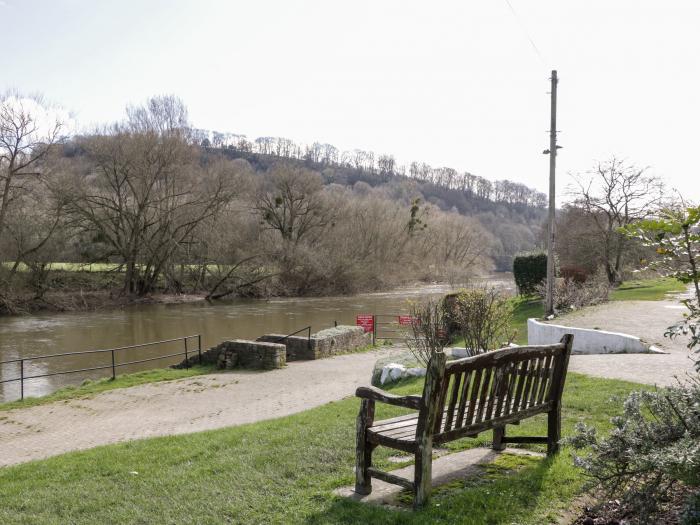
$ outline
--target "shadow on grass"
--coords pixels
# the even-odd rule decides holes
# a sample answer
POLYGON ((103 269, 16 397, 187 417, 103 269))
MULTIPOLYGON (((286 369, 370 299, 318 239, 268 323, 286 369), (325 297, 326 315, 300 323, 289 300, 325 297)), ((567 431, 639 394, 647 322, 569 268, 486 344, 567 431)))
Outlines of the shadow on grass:
POLYGON ((427 506, 419 511, 411 511, 412 495, 406 491, 399 498, 404 506, 393 508, 355 502, 347 498, 336 497, 326 509, 307 518, 304 523, 315 525, 332 523, 413 524, 436 523, 484 524, 489 523, 544 523, 551 519, 554 511, 565 503, 568 492, 562 493, 560 489, 567 484, 567 480, 561 478, 561 474, 569 470, 562 462, 571 461, 566 453, 565 457, 545 458, 507 454, 502 454, 492 463, 484 465, 481 476, 454 481, 433 489, 433 495, 427 506))

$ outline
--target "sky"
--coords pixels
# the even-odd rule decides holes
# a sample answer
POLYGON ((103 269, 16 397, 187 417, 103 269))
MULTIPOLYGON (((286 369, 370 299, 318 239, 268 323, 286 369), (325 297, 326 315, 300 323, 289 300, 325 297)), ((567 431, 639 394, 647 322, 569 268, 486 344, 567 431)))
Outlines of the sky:
POLYGON ((37 93, 70 111, 83 129, 124 118, 124 108, 156 94, 174 94, 185 100, 194 127, 255 136, 281 136, 300 142, 326 141, 342 149, 362 149, 394 155, 401 164, 420 161, 470 172, 493 180, 507 178, 547 192, 549 159, 541 152, 548 147, 550 70, 559 71, 558 123, 560 151, 557 160, 558 202, 565 200, 571 174, 584 172, 614 155, 658 175, 687 198, 700 203, 700 175, 696 157, 700 113, 700 2, 691 0, 483 0, 479 1, 303 0, 208 1, 204 0, 0 0, 0 92, 13 87, 24 93, 37 93))

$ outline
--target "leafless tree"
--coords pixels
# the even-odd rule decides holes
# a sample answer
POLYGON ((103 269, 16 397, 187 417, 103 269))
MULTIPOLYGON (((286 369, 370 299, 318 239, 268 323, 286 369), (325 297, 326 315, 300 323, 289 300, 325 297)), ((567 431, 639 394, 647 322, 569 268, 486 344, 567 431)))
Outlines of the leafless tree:
POLYGON ((197 150, 187 142, 188 128, 183 120, 186 113, 182 103, 172 97, 155 97, 139 108, 130 108, 127 121, 84 139, 81 144, 86 152, 88 169, 75 175, 72 186, 66 187, 67 205, 74 221, 84 229, 98 233, 107 243, 125 267, 123 292, 141 295, 150 293, 180 247, 189 240, 197 225, 216 214, 232 197, 234 190, 231 186, 233 178, 228 165, 222 161, 200 166, 197 150))
POLYGON ((622 267, 625 253, 631 242, 617 230, 639 220, 650 217, 657 209, 663 197, 663 185, 659 178, 648 174, 648 168, 640 168, 614 157, 609 161, 597 164, 593 170, 584 175, 575 176, 576 186, 569 191, 574 199, 573 204, 578 207, 592 220, 602 254, 603 263, 610 284, 620 283, 622 279, 622 267))
POLYGON ((7 218, 14 201, 26 190, 28 181, 39 176, 42 172, 41 163, 53 148, 61 139, 61 132, 65 124, 56 111, 44 103, 40 96, 28 97, 15 92, 9 92, 0 96, 0 238, 5 230, 7 218))
POLYGON ((333 220, 334 216, 333 210, 328 206, 321 191, 323 185, 321 177, 318 173, 290 164, 277 164, 268 174, 267 181, 260 190, 255 204, 255 208, 268 228, 279 233, 284 242, 296 246, 304 238, 320 231, 333 220))

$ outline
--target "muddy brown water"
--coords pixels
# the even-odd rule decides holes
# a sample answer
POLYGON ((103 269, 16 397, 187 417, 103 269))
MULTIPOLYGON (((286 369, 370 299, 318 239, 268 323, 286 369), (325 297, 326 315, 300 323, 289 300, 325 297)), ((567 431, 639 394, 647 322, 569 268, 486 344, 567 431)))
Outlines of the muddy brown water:
MULTIPOLYGON (((29 316, 0 318, 0 361, 61 353, 113 348, 201 334, 202 351, 226 339, 239 338, 254 339, 266 333, 287 334, 311 324, 312 333, 337 324, 354 324, 357 314, 394 314, 407 313, 410 300, 447 293, 452 289, 444 284, 399 289, 388 292, 339 297, 275 299, 268 300, 240 299, 212 304, 202 302, 135 306, 117 310, 95 312, 51 313, 29 316)), ((24 361, 24 377, 95 367, 108 367, 98 370, 24 380, 24 397, 45 395, 64 386, 79 384, 84 380, 111 376, 111 352, 24 361)), ((183 341, 116 351, 114 361, 118 364, 185 351, 183 341)), ((171 357, 148 362, 116 367, 119 374, 164 367, 180 361, 183 357, 171 357)), ((0 401, 19 399, 20 385, 18 381, 0 383, 0 401)), ((0 364, 0 382, 20 377, 20 363, 0 364)), ((483 280, 512 291, 512 281, 509 276, 497 275, 483 280)), ((197 342, 196 338, 188 340, 188 351, 196 352, 197 342)), ((382 326, 385 336, 391 337, 390 326, 382 326)), ((394 320, 387 317, 379 320, 386 322, 394 320)))

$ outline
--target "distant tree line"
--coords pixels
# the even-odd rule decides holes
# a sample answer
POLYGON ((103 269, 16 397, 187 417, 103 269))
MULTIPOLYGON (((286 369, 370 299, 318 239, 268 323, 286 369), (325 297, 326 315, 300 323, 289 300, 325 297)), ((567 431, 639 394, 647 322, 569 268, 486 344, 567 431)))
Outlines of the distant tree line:
POLYGON ((523 184, 506 180, 491 181, 466 171, 462 172, 449 167, 434 167, 422 162, 411 162, 409 166, 397 164, 393 155, 381 154, 358 149, 342 151, 330 144, 315 142, 309 145, 299 144, 287 138, 266 136, 250 140, 244 135, 195 129, 192 131, 194 140, 203 147, 208 148, 232 150, 244 156, 255 154, 305 162, 318 169, 329 167, 349 168, 382 178, 390 177, 407 177, 422 183, 428 183, 443 188, 460 191, 471 197, 511 204, 519 204, 543 208, 548 204, 546 195, 523 184))

